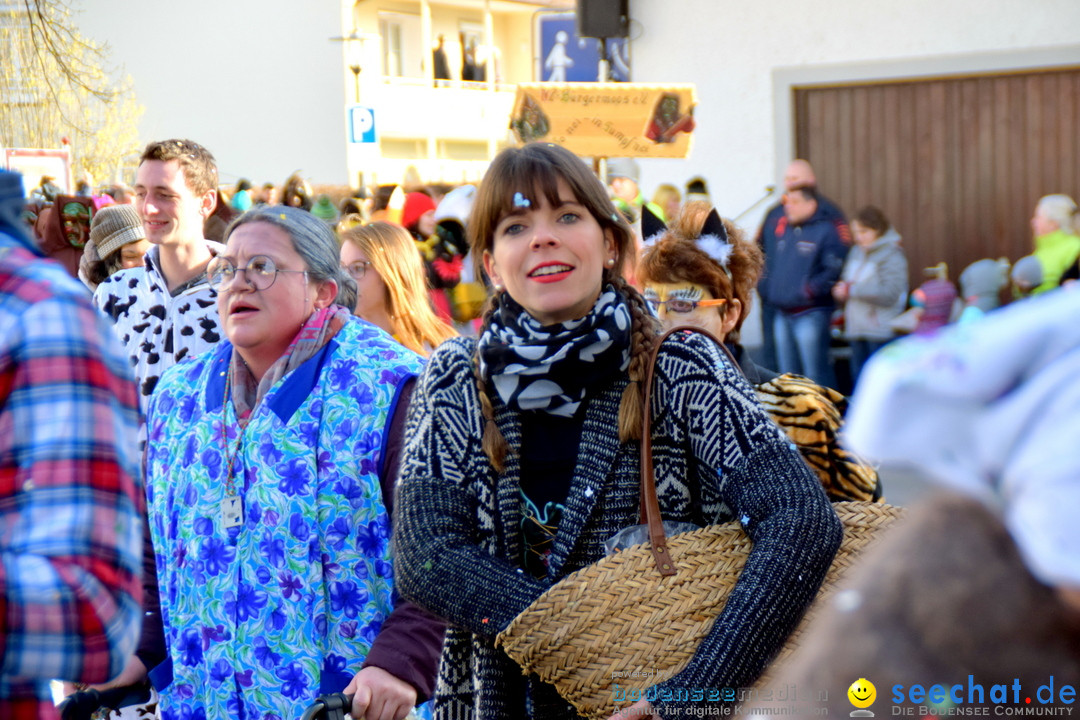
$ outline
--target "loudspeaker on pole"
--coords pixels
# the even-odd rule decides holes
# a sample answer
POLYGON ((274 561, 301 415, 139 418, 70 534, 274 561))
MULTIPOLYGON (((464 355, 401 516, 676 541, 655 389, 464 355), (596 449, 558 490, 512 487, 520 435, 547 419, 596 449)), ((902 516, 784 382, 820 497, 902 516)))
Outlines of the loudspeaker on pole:
POLYGON ((576 14, 577 26, 577 33, 580 37, 607 38, 626 37, 628 33, 629 21, 628 0, 577 0, 576 14))

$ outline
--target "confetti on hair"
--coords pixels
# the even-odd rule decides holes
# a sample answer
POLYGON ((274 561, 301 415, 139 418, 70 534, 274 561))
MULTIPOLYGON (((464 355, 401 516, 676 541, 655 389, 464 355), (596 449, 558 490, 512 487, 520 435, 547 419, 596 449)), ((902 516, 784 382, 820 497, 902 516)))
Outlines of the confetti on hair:
POLYGON ((513 203, 515 208, 531 208, 531 201, 527 198, 520 192, 515 192, 513 199, 513 203))
POLYGON ((282 220, 287 220, 287 217, 285 213, 279 213, 279 218, 282 220))

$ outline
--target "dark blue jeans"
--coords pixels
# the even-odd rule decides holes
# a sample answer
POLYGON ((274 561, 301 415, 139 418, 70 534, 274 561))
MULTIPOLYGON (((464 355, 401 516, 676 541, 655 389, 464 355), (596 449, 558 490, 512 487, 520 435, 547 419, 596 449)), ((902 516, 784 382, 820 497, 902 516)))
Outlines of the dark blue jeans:
POLYGON ((760 352, 760 358, 758 363, 761 367, 773 370, 778 369, 778 363, 775 340, 775 316, 778 311, 774 305, 761 301, 760 308, 762 327, 762 346, 760 352))
POLYGON ((852 385, 856 384, 863 368, 869 358, 878 350, 885 345, 888 341, 881 340, 859 339, 851 339, 849 343, 851 350, 851 363, 852 385))
POLYGON ((775 316, 774 331, 778 364, 777 370, 783 373, 794 373, 801 374, 824 386, 835 387, 836 383, 834 372, 829 357, 831 308, 824 307, 809 310, 794 314, 778 309, 775 316))

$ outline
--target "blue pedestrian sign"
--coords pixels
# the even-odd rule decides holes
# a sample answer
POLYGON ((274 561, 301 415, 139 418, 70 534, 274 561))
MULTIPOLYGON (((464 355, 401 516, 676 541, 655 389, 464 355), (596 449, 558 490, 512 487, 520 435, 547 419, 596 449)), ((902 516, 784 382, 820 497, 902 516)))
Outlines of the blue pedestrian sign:
POLYGON ((360 106, 350 106, 349 111, 349 143, 373 143, 377 142, 374 111, 372 108, 360 106))
MULTIPOLYGON (((599 43, 596 38, 582 38, 577 35, 575 14, 571 12, 549 13, 541 12, 538 16, 538 33, 540 40, 540 55, 538 59, 537 80, 543 82, 596 82, 598 78, 599 43)), ((627 38, 609 38, 606 45, 609 65, 609 80, 615 82, 628 82, 630 78, 629 48, 627 38)))

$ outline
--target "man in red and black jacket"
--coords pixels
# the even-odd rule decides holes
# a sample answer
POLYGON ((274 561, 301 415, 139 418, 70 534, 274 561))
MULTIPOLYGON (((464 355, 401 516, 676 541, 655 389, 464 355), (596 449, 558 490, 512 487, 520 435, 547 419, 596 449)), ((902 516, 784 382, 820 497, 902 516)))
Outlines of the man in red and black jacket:
POLYGON ((848 247, 841 239, 834 224, 821 209, 816 190, 805 187, 788 191, 784 197, 784 231, 777 234, 768 274, 758 286, 762 299, 777 308, 772 329, 776 347, 779 372, 803 374, 821 385, 836 387, 829 356, 829 328, 834 302, 831 291, 842 270, 848 247))
MULTIPOLYGON (((776 308, 766 300, 760 288, 769 274, 771 264, 774 258, 777 237, 783 235, 787 224, 782 200, 768 210, 756 237, 756 241, 765 255, 766 263, 759 286, 763 334, 763 342, 760 363, 765 367, 776 370, 778 363, 772 331, 776 308)), ((783 179, 786 192, 802 187, 817 188, 817 179, 810 162, 797 158, 789 164, 783 179)), ((844 244, 848 246, 852 245, 852 235, 844 213, 835 202, 818 193, 817 198, 819 210, 823 217, 831 221, 844 244)))

